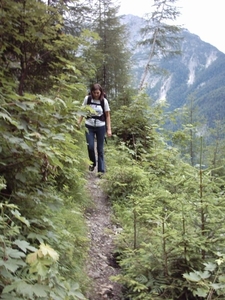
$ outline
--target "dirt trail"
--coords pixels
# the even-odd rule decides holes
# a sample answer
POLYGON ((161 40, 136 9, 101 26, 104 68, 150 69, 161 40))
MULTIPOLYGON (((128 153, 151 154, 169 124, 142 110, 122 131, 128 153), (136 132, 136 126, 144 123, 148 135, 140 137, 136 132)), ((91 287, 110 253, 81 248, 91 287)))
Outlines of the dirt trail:
POLYGON ((113 256, 114 248, 113 240, 119 229, 111 223, 111 208, 106 196, 103 192, 100 186, 100 180, 105 180, 98 178, 95 172, 88 174, 88 189, 93 200, 93 208, 87 211, 86 214, 87 223, 89 228, 89 237, 91 241, 88 265, 87 267, 89 275, 93 282, 93 287, 90 293, 87 297, 90 300, 97 300, 106 299, 121 300, 123 299, 120 285, 110 280, 110 276, 113 276, 119 274, 120 270, 117 265, 113 256))

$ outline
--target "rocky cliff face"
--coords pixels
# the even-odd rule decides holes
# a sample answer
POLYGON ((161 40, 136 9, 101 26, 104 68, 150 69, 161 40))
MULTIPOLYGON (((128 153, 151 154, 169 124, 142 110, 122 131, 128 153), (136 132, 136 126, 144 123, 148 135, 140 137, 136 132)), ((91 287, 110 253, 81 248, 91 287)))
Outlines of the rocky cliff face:
MULTIPOLYGON (((154 62, 165 71, 164 74, 156 74, 150 73, 146 81, 146 90, 153 100, 157 101, 162 100, 166 100, 171 110, 181 107, 187 103, 189 98, 193 97, 195 105, 197 106, 200 113, 211 123, 216 119, 224 119, 225 103, 225 54, 221 52, 215 47, 201 40, 197 35, 190 33, 187 29, 183 29, 181 33, 182 38, 181 47, 182 52, 179 56, 169 59, 160 59, 154 62)), ((141 40, 140 29, 144 23, 144 19, 131 15, 123 16, 123 21, 129 31, 129 40, 128 44, 132 54, 132 70, 137 88, 141 78, 142 74, 145 67, 150 49, 146 47, 137 47, 137 42, 141 40)))

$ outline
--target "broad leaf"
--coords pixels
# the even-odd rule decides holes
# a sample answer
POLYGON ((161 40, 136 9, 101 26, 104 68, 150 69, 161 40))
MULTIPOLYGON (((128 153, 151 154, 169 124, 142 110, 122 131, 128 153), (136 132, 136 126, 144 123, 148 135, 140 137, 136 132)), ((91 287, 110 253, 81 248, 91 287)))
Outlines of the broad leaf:
POLYGON ((16 245, 22 250, 23 250, 26 254, 27 250, 33 251, 36 251, 37 249, 29 244, 27 241, 21 240, 15 240, 14 243, 16 245))
POLYGON ((201 280, 201 277, 197 274, 193 272, 189 272, 191 273, 187 273, 183 274, 183 277, 188 280, 192 281, 197 282, 201 280))
POLYGON ((35 253, 31 253, 27 255, 26 262, 29 264, 34 264, 37 260, 37 252, 33 252, 35 253))
POLYGON ((49 271, 49 267, 48 269, 42 262, 38 261, 37 262, 37 263, 31 266, 30 271, 30 273, 35 273, 33 274, 37 273, 39 275, 43 278, 45 278, 47 275, 49 271))
POLYGON ((197 290, 192 293, 196 296, 197 294, 197 296, 205 298, 207 296, 208 292, 208 290, 203 288, 198 288, 197 290))
POLYGON ((26 264, 21 260, 11 259, 9 259, 5 261, 4 260, 0 260, 0 266, 4 266, 7 270, 14 273, 18 268, 22 266, 26 266, 26 264))
POLYGON ((25 256, 24 252, 18 251, 20 250, 10 248, 6 248, 5 251, 6 251, 6 255, 12 258, 18 258, 25 257, 25 256))
POLYGON ((21 216, 20 212, 17 210, 11 211, 11 213, 19 220, 23 223, 27 225, 29 227, 30 226, 29 221, 25 219, 25 218, 21 216))
POLYGON ((221 282, 225 283, 225 275, 220 275, 222 276, 219 276, 218 280, 219 278, 219 282, 221 282))
POLYGON ((32 288, 33 290, 34 295, 39 298, 40 297, 47 297, 47 293, 49 292, 49 288, 46 286, 39 284, 34 284, 32 288))
POLYGON ((208 263, 204 263, 205 267, 205 270, 212 272, 214 272, 216 270, 217 266, 215 263, 210 262, 208 263))
POLYGON ((49 245, 45 244, 41 244, 40 247, 40 249, 44 256, 48 255, 55 261, 57 261, 59 258, 59 256, 57 252, 52 248, 49 245))
POLYGON ((31 284, 27 284, 27 283, 23 281, 19 283, 16 289, 19 294, 20 292, 20 294, 30 298, 31 300, 33 297, 33 285, 31 284))

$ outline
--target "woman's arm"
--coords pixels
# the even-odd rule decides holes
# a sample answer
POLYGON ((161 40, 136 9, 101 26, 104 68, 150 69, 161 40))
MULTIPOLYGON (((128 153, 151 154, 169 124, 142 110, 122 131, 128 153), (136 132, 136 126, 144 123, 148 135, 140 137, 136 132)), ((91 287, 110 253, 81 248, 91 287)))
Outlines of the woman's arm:
POLYGON ((78 119, 78 125, 80 128, 81 123, 83 119, 83 116, 79 116, 81 117, 78 119))
POLYGON ((106 118, 106 123, 107 131, 107 135, 109 138, 112 134, 111 127, 111 123, 110 112, 108 111, 105 112, 106 118))

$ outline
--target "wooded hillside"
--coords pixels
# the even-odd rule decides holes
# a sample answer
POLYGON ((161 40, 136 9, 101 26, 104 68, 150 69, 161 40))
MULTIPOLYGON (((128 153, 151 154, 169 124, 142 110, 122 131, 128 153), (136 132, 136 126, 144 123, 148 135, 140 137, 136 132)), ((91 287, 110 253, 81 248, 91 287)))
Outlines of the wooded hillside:
MULTIPOLYGON (((80 106, 92 83, 99 82, 105 89, 111 107, 113 137, 106 146, 107 172, 102 179, 102 186, 113 208, 114 221, 123 229, 115 242, 117 246, 115 255, 122 272, 116 279, 124 288, 124 299, 223 299, 224 292, 224 171, 224 125, 219 120, 211 130, 205 129, 198 114, 193 108, 192 103, 186 109, 167 113, 163 103, 154 104, 141 84, 138 90, 132 84, 130 52, 126 43, 126 30, 118 15, 118 7, 111 1, 62 1, 8 0, 1 3, 1 36, 0 75, 1 79, 0 132, 0 195, 1 205, 0 234, 1 238, 0 277, 0 299, 85 299, 90 288, 89 279, 84 268, 86 262, 89 245, 84 213, 92 204, 85 187, 89 162, 84 137, 84 129, 77 126, 79 115, 88 113, 80 106), (175 122, 178 130, 169 132, 164 125, 169 120, 175 122)), ((152 16, 154 27, 146 27, 146 32, 153 37, 146 40, 149 50, 149 64, 159 55, 166 55, 170 52, 179 52, 177 48, 173 48, 166 36, 169 31, 175 40, 179 27, 168 27, 164 22, 168 19, 175 18, 178 12, 173 0, 165 0, 166 6, 154 0, 155 11, 152 16)))
MULTIPOLYGON (((194 100, 193 106, 200 111, 197 113, 205 118, 205 123, 210 127, 214 127, 214 121, 219 120, 224 121, 224 95, 225 77, 224 72, 225 54, 221 52, 215 47, 206 42, 202 41, 200 37, 190 32, 183 27, 176 35, 179 40, 181 50, 179 54, 174 57, 169 56, 168 58, 158 54, 153 60, 151 65, 148 70, 148 75, 145 84, 147 94, 155 101, 166 101, 168 105, 167 111, 171 111, 183 107, 188 104, 190 97, 194 100)), ((131 15, 124 15, 121 22, 126 26, 129 34, 128 45, 132 52, 132 63, 131 70, 135 77, 134 85, 138 88, 144 69, 147 64, 149 53, 149 49, 148 44, 143 43, 141 46, 137 47, 137 43, 142 43, 143 35, 141 31, 145 26, 146 20, 137 16, 131 15)))

